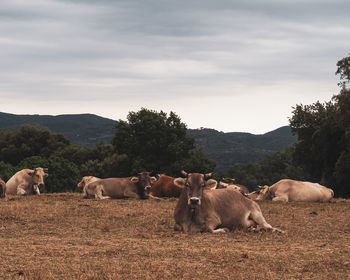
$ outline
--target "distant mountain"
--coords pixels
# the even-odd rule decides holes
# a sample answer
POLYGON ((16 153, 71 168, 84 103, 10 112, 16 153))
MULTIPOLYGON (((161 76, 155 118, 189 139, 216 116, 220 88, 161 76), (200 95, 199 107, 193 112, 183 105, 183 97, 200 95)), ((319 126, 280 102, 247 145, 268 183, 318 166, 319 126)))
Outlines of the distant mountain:
POLYGON ((15 131, 22 125, 27 124, 41 126, 49 128, 53 132, 62 134, 74 144, 86 146, 93 146, 97 143, 102 140, 106 143, 109 143, 114 133, 114 126, 117 121, 91 114, 57 115, 58 116, 44 115, 19 115, 4 113, 0 113, 0 130, 10 130, 15 131))
MULTIPOLYGON (((188 134, 193 136, 196 140, 196 145, 203 148, 207 155, 218 163, 217 170, 221 170, 229 167, 235 164, 241 164, 258 161, 270 154, 278 151, 282 151, 296 142, 296 136, 292 135, 291 130, 289 126, 285 126, 261 135, 256 135, 248 133, 235 132, 227 133, 222 132, 212 129, 188 129, 188 134)), ((15 131, 22 125, 26 124, 42 126, 49 128, 53 132, 62 134, 74 144, 86 146, 93 146, 101 140, 109 144, 114 134, 114 127, 117 121, 91 114, 57 115, 58 116, 44 115, 19 115, 4 113, 0 113, 0 130, 10 130, 15 131)))
POLYGON ((236 164, 242 164, 250 162, 256 162, 261 160, 268 155, 280 151, 282 151, 294 144, 297 140, 296 136, 293 135, 289 126, 285 126, 261 135, 256 135, 248 133, 233 132, 229 133, 220 132, 213 129, 202 129, 190 130, 187 132, 196 139, 196 144, 204 149, 209 157, 217 162, 217 170, 222 170, 236 164))

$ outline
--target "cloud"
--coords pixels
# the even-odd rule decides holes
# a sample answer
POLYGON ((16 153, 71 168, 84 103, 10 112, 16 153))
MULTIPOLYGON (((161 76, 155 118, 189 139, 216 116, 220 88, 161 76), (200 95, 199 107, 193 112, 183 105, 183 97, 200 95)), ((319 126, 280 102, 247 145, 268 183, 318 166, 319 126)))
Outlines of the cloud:
POLYGON ((263 132, 282 124, 287 124, 290 108, 296 104, 329 99, 337 90, 337 79, 334 75, 336 61, 349 54, 350 32, 349 3, 345 1, 291 1, 287 0, 223 1, 196 0, 184 1, 126 0, 106 1, 3 0, 0 10, 0 102, 4 111, 15 113, 76 113, 89 112, 118 119, 126 117, 127 112, 144 106, 175 111, 184 116, 191 127, 210 127, 225 131, 237 131, 243 126, 250 132, 263 132), (264 106, 264 113, 248 108, 254 99, 264 106), (215 114, 206 112, 216 107, 215 114), (191 103, 197 107, 191 109, 191 103), (266 125, 258 124, 261 120, 266 125))

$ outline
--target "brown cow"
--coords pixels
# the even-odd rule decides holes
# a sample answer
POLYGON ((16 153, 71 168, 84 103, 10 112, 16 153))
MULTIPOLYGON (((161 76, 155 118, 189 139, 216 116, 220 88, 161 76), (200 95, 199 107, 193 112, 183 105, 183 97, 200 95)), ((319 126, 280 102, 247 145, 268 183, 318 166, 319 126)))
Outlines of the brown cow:
POLYGON ((6 195, 6 184, 1 178, 0 180, 0 198, 4 198, 6 195))
POLYGON ((115 198, 132 198, 143 199, 148 198, 148 193, 151 188, 151 184, 156 181, 156 177, 150 177, 148 172, 140 172, 138 176, 123 178, 113 178, 101 179, 91 183, 87 184, 84 188, 84 192, 87 196, 85 197, 102 199, 115 198))
POLYGON ((174 184, 174 180, 175 178, 162 174, 160 174, 158 179, 153 185, 150 192, 150 195, 156 197, 179 197, 183 189, 183 187, 174 184))
MULTIPOLYGON (((150 196, 157 197, 178 197, 180 196, 183 189, 183 187, 175 184, 174 183, 175 178, 162 174, 160 174, 158 179, 154 184, 151 189, 150 196)), ((211 188, 216 188, 216 184, 217 182, 215 180, 215 184, 211 184, 211 188)))
POLYGON ((242 228, 255 231, 264 230, 281 231, 268 224, 263 216, 259 205, 254 201, 242 195, 238 192, 230 188, 222 189, 210 189, 206 180, 210 174, 205 175, 197 173, 191 173, 185 178, 178 178, 174 180, 175 184, 184 187, 175 210, 174 215, 175 223, 174 230, 186 232, 224 232, 238 228, 242 228))
POLYGON ((28 195, 35 194, 40 195, 40 187, 44 185, 44 179, 49 175, 44 172, 45 169, 38 167, 33 170, 29 169, 24 169, 16 173, 7 181, 6 186, 6 194, 17 195, 15 194, 22 195, 28 195))

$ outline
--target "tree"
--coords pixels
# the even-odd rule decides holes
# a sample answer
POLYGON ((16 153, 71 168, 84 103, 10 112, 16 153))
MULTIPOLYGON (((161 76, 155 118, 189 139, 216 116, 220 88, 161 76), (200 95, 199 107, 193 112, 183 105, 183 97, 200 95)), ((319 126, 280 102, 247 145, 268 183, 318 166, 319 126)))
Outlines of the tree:
POLYGON ((27 125, 23 125, 17 132, 5 131, 0 131, 0 160, 11 164, 16 165, 25 158, 33 156, 40 156, 47 157, 51 155, 56 151, 66 148, 69 144, 69 141, 59 134, 51 133, 49 129, 45 128, 27 125))
POLYGON ((340 80, 341 80, 338 84, 340 87, 345 88, 350 82, 350 56, 342 59, 337 62, 337 68, 338 66, 336 73, 340 75, 340 80))
POLYGON ((297 105, 293 111, 293 115, 290 119, 290 124, 294 133, 298 134, 298 142, 295 147, 294 157, 297 162, 306 169, 310 176, 311 180, 318 182, 327 186, 332 186, 337 196, 350 196, 350 189, 347 183, 350 179, 349 167, 350 159, 350 91, 347 87, 350 81, 350 57, 345 57, 337 63, 338 68, 335 74, 340 74, 341 81, 339 84, 341 90, 339 94, 334 96, 331 101, 323 103, 317 102, 311 105, 297 105))
MULTIPOLYGON (((143 108, 137 112, 130 112, 127 117, 127 121, 119 120, 116 125, 116 131, 112 143, 118 155, 127 155, 128 163, 124 162, 124 165, 129 165, 129 172, 132 174, 145 170, 169 174, 170 175, 178 175, 178 173, 183 167, 185 160, 191 157, 191 153, 195 148, 195 139, 186 134, 187 129, 186 124, 182 123, 180 118, 174 112, 170 112, 169 116, 163 111, 159 112, 143 108)), ((196 162, 197 167, 201 164, 196 162)))
POLYGON ((0 161, 0 179, 4 180, 5 182, 9 180, 16 172, 16 168, 10 164, 2 161, 0 161))
POLYGON ((259 185, 271 185, 282 179, 286 179, 286 178, 299 180, 303 180, 307 178, 307 175, 302 168, 295 163, 293 159, 294 147, 290 147, 283 152, 278 152, 268 156, 258 163, 249 163, 242 165, 236 165, 218 174, 218 179, 225 177, 229 177, 234 178, 237 183, 247 186, 252 191, 259 185))

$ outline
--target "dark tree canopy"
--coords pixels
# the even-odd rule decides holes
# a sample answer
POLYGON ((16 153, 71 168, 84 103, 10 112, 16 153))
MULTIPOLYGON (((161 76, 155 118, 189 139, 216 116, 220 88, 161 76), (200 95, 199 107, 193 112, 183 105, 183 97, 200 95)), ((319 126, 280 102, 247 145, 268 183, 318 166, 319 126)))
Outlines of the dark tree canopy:
POLYGON ((282 179, 286 179, 286 178, 298 180, 305 180, 307 175, 302 168, 295 163, 293 159, 294 147, 290 147, 284 152, 278 152, 267 157, 258 163, 249 163, 242 165, 235 165, 228 169, 219 173, 217 177, 219 179, 223 177, 229 177, 234 178, 236 183, 246 185, 252 192, 258 185, 271 185, 282 179))
POLYGON ((23 125, 17 132, 7 131, 0 131, 0 160, 11 164, 16 165, 25 158, 33 156, 39 156, 48 157, 57 151, 65 148, 69 146, 69 141, 60 134, 51 133, 49 129, 35 126, 23 125))
POLYGON ((339 94, 334 96, 331 101, 323 103, 317 102, 310 105, 297 105, 294 109, 290 122, 292 129, 298 136, 298 142, 295 147, 294 159, 307 170, 311 180, 321 183, 334 189, 337 196, 350 196, 350 188, 348 184, 350 177, 349 167, 350 159, 350 90, 345 87, 350 81, 350 57, 345 57, 337 63, 338 69, 336 74, 340 74, 342 82, 338 84, 342 87, 339 94))
MULTIPOLYGON (((195 139, 186 134, 187 129, 186 124, 182 123, 180 118, 174 112, 170 112, 169 116, 163 111, 159 112, 143 108, 137 112, 130 112, 127 117, 127 121, 119 120, 116 125, 116 131, 112 143, 117 153, 121 155, 124 154, 128 156, 130 170, 131 174, 137 172, 144 170, 166 173, 170 175, 177 173, 184 167, 186 161, 194 155, 190 153, 195 149, 195 139)), ((206 168, 216 168, 214 163, 206 168)), ((195 164, 200 165, 200 163, 195 164)))
POLYGON ((336 73, 340 75, 340 82, 338 85, 344 88, 350 83, 350 53, 349 56, 342 59, 337 62, 337 68, 338 66, 336 73))

